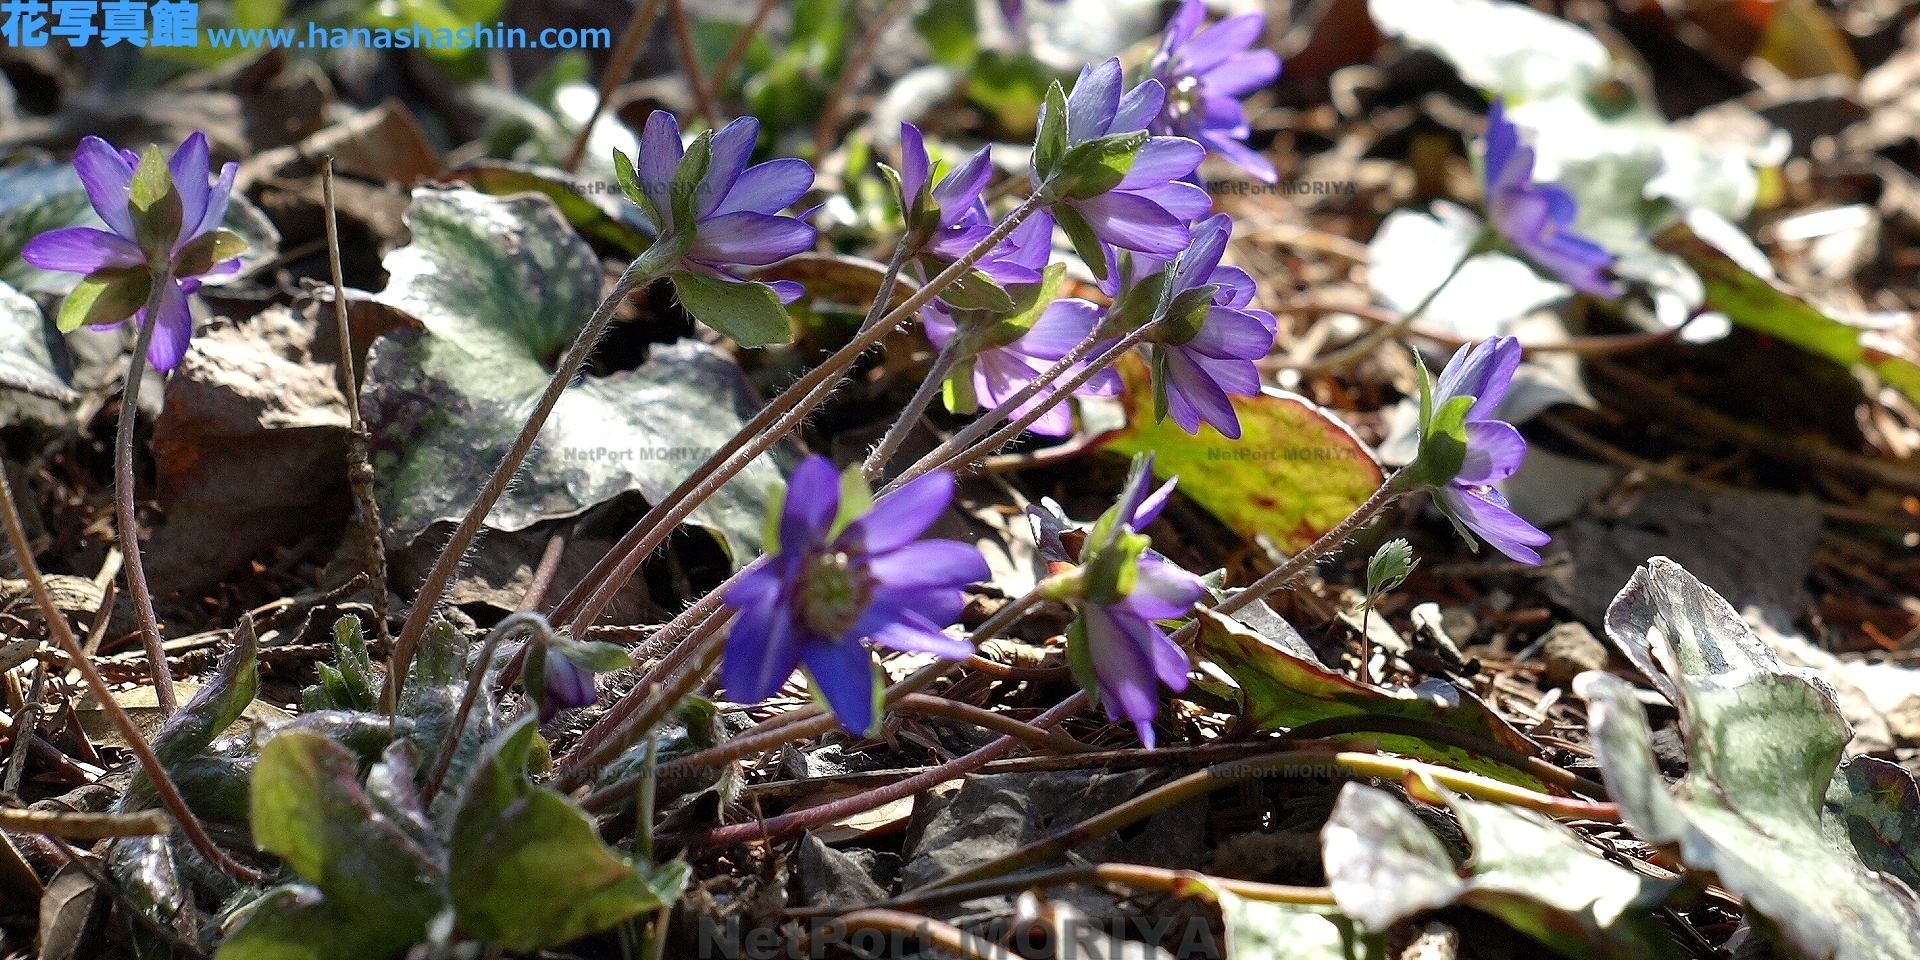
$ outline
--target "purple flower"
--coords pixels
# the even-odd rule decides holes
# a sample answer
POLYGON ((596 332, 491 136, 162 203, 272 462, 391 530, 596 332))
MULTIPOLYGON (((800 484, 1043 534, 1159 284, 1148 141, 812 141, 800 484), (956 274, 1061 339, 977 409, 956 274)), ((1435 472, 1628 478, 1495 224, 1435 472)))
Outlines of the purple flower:
POLYGON ((1197 33, 1206 13, 1203 0, 1185 0, 1167 25, 1161 45, 1148 69, 1167 91, 1166 101, 1150 129, 1156 134, 1191 138, 1220 154, 1262 182, 1274 183, 1278 176, 1269 161, 1243 144, 1252 132, 1239 98, 1273 83, 1282 69, 1278 55, 1268 49, 1247 49, 1258 41, 1266 25, 1263 14, 1251 13, 1234 16, 1197 33))
MULTIPOLYGON (((740 117, 711 136, 708 167, 696 183, 678 185, 674 182, 685 154, 677 121, 671 113, 656 110, 650 115, 640 139, 638 157, 633 169, 642 210, 664 240, 686 230, 692 239, 676 269, 738 283, 743 280, 732 271, 739 266, 767 266, 812 248, 816 238, 816 229, 794 218, 778 215, 812 188, 813 170, 803 159, 782 158, 747 166, 760 129, 754 117, 740 117), (675 206, 689 203, 693 223, 677 223, 675 206)), ((769 282, 784 304, 793 302, 803 291, 794 281, 769 282)))
POLYGON ((1119 502, 1096 525, 1082 551, 1079 573, 1086 579, 1074 602, 1081 616, 1069 629, 1069 642, 1081 646, 1071 654, 1078 673, 1090 668, 1109 720, 1133 722, 1142 744, 1150 749, 1156 744, 1152 723, 1158 711, 1159 683, 1179 693, 1187 687, 1189 663, 1185 654, 1154 621, 1183 617, 1206 592, 1198 578, 1147 550, 1148 539, 1138 534, 1161 512, 1177 481, 1172 480, 1148 494, 1152 458, 1148 455, 1136 460, 1133 475, 1119 502), (1101 584, 1102 572, 1130 562, 1134 567, 1133 583, 1127 594, 1114 596, 1114 584, 1101 584))
POLYGON ((806 458, 793 474, 781 510, 774 551, 754 562, 724 600, 740 613, 727 641, 722 679, 732 699, 753 703, 770 697, 802 662, 844 728, 859 734, 871 728, 874 718, 872 659, 862 639, 896 650, 929 653, 952 660, 971 655, 972 643, 944 635, 942 628, 958 619, 964 605, 961 587, 989 578, 987 565, 976 547, 955 541, 917 540, 949 504, 955 485, 951 473, 933 472, 903 486, 859 516, 858 504, 842 502, 842 479, 826 458, 817 455, 806 458))
POLYGON ((1517 472, 1526 454, 1526 442, 1514 427, 1491 416, 1506 392, 1521 358, 1522 349, 1516 337, 1494 337, 1470 349, 1462 346, 1444 369, 1435 388, 1431 408, 1439 410, 1456 397, 1472 397, 1465 419, 1465 452, 1458 472, 1434 492, 1449 517, 1515 561, 1538 565, 1542 559, 1534 548, 1551 542, 1549 536, 1512 512, 1504 496, 1491 485, 1517 472))
MULTIPOLYGON (((930 187, 931 166, 921 132, 911 123, 901 123, 901 208, 909 231, 920 234, 914 255, 923 260, 929 277, 965 255, 992 232, 994 224, 982 196, 992 172, 988 147, 982 148, 930 187)), ((1040 282, 1051 253, 1052 219, 1043 211, 1034 212, 974 265, 973 269, 1002 285, 1040 282)))
POLYGON ((573 662, 565 656, 551 652, 544 658, 543 679, 543 698, 540 704, 539 722, 543 724, 549 721, 562 710, 584 707, 597 703, 598 697, 594 672, 573 662))
MULTIPOLYGON (((1105 313, 1098 306, 1080 299, 1068 298, 1055 301, 1046 307, 1037 321, 1020 338, 1002 345, 985 347, 972 355, 971 382, 976 399, 989 408, 997 407, 1063 358, 1097 329, 1105 313)), ((935 347, 943 350, 958 331, 954 316, 943 306, 935 302, 922 310, 922 318, 929 339, 935 347)), ((1072 432, 1071 410, 1063 397, 1028 427, 1033 433, 1050 436, 1064 436, 1072 432)), ((1123 386, 1117 373, 1110 369, 1098 372, 1073 393, 1083 396, 1113 396, 1123 386)), ((1015 420, 1035 408, 1046 395, 1044 391, 1011 412, 1015 420)), ((1072 376, 1084 367, 1084 363, 1075 365, 1067 375, 1072 376)))
MULTIPOLYGON (((1172 257, 1188 244, 1190 222, 1211 212, 1211 198, 1199 187, 1184 181, 1204 158, 1204 148, 1190 139, 1154 135, 1144 142, 1123 178, 1112 188, 1089 197, 1059 199, 1056 216, 1062 216, 1061 208, 1077 213, 1101 243, 1146 253, 1172 257)), ((1066 149, 1109 136, 1142 131, 1159 115, 1167 93, 1159 81, 1150 79, 1123 93, 1122 68, 1116 57, 1084 68, 1067 100, 1066 149)), ((1100 269, 1097 256, 1088 261, 1093 268, 1100 269)))
POLYGON ((230 162, 222 166, 218 180, 210 184, 208 144, 203 133, 195 132, 175 152, 161 175, 158 150, 150 150, 147 157, 115 148, 96 135, 83 138, 72 160, 94 209, 110 230, 79 227, 57 229, 37 236, 22 249, 22 258, 39 269, 86 274, 61 311, 60 328, 71 329, 83 324, 108 329, 131 317, 137 325, 143 323, 155 275, 167 277, 147 359, 163 374, 184 358, 193 329, 186 298, 202 286, 202 276, 237 273, 245 243, 236 235, 222 229, 238 164, 230 162), (135 173, 144 167, 152 172, 147 189, 135 192, 135 173), (156 186, 170 180, 170 190, 156 186))
POLYGON ((1484 161, 1487 212, 1496 229, 1524 255, 1583 292, 1606 298, 1617 298, 1621 292, 1605 274, 1614 261, 1612 255, 1598 243, 1570 231, 1577 214, 1577 204, 1567 190, 1555 183, 1532 183, 1535 154, 1533 148, 1520 144, 1517 129, 1505 116, 1503 100, 1496 98, 1489 109, 1484 161))
MULTIPOLYGON (((1232 226, 1232 219, 1223 213, 1209 218, 1194 227, 1192 244, 1170 265, 1149 257, 1131 257, 1134 276, 1148 276, 1161 269, 1171 270, 1165 281, 1167 289, 1155 298, 1180 315, 1164 317, 1160 330, 1150 336, 1157 407, 1189 433, 1196 434, 1204 421, 1229 438, 1238 439, 1242 431, 1228 395, 1255 396, 1262 391, 1257 361, 1267 356, 1277 333, 1277 321, 1271 313, 1251 306, 1256 286, 1245 270, 1220 264, 1232 226), (1181 296, 1207 286, 1214 287, 1210 297, 1197 303, 1181 296)), ((1103 289, 1118 299, 1126 295, 1117 260, 1103 289)))

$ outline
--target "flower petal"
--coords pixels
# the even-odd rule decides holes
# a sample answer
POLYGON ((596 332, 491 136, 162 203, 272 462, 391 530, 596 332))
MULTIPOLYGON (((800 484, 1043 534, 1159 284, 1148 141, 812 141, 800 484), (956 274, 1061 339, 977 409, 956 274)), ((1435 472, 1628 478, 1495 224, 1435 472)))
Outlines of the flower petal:
POLYGON ((1205 596, 1205 589, 1197 577, 1164 560, 1144 554, 1138 559, 1136 584, 1126 601, 1130 609, 1142 617, 1152 620, 1171 620, 1186 615, 1194 604, 1205 596))
POLYGON ((895 550, 915 540, 938 519, 951 500, 955 486, 954 476, 948 471, 934 471, 917 478, 877 501, 869 513, 853 522, 842 535, 842 542, 863 546, 868 553, 877 554, 895 550))
POLYGON ((910 615, 903 620, 890 623, 871 635, 872 642, 880 646, 897 651, 927 653, 946 660, 964 660, 975 652, 974 646, 968 639, 949 636, 918 616, 910 615))
POLYGON ((780 158, 753 166, 739 175, 724 200, 712 209, 711 216, 718 216, 741 212, 773 214, 785 209, 800 199, 812 187, 815 172, 806 161, 795 158, 780 158))
POLYGON ((1062 298, 1048 305, 1027 333, 1010 345, 1025 355, 1048 361, 1058 361, 1082 343, 1098 327, 1105 310, 1091 302, 1075 298, 1062 298))
POLYGON ((671 112, 656 110, 649 115, 640 139, 635 173, 643 192, 658 210, 665 223, 660 225, 662 233, 670 233, 675 228, 671 206, 671 184, 685 153, 677 121, 671 112))
POLYGON ((993 170, 990 160, 990 147, 983 147, 945 176, 932 191, 932 197, 940 209, 940 222, 943 227, 951 226, 972 210, 991 177, 993 170))
POLYGON ((819 692, 823 696, 844 729, 856 735, 862 735, 873 726, 873 676, 872 656, 865 646, 855 641, 814 641, 803 644, 801 654, 819 692))
POLYGON ((1104 61, 1084 68, 1068 98, 1068 145, 1077 145, 1107 134, 1115 119, 1122 92, 1122 70, 1118 57, 1110 57, 1104 61))
MULTIPOLYGON (((176 246, 175 253, 186 240, 190 240, 220 227, 224 221, 230 202, 238 166, 236 162, 229 161, 222 166, 218 179, 209 189, 206 209, 198 226, 194 228, 191 236, 184 236, 182 244, 176 246)), ((238 267, 237 259, 235 265, 236 272, 238 267)))
POLYGON ((207 211, 209 195, 209 168, 208 144, 204 133, 196 131, 182 142, 169 161, 168 169, 181 204, 182 228, 173 248, 177 250, 182 243, 198 231, 207 211))
POLYGON ((950 540, 922 540, 907 543, 887 551, 873 553, 868 557, 867 570, 883 586, 899 589, 913 589, 935 587, 958 588, 987 580, 992 575, 979 550, 974 545, 950 540))
POLYGON ((1189 356, 1176 349, 1167 349, 1169 412, 1187 432, 1197 435, 1199 419, 1211 424, 1228 439, 1239 439, 1240 427, 1236 413, 1224 390, 1207 371, 1189 356), (1180 412, 1183 405, 1189 410, 1185 415, 1180 412))
POLYGON ((1139 190, 1177 180, 1191 174, 1204 158, 1205 150, 1200 144, 1184 138, 1168 137, 1151 137, 1142 146, 1127 174, 1114 189, 1139 190))
POLYGON ((1275 81, 1283 71, 1279 56, 1271 50, 1257 49, 1233 54, 1206 72, 1201 79, 1209 95, 1222 95, 1236 98, 1266 87, 1275 81))
POLYGON ((756 266, 772 264, 813 247, 817 234, 813 227, 794 218, 749 212, 735 212, 714 217, 699 223, 695 241, 686 255, 691 260, 712 265, 734 264, 756 266))
POLYGON ((1456 397, 1469 396, 1476 398, 1468 414, 1468 420, 1489 419, 1508 389, 1513 375, 1521 359, 1522 351, 1518 339, 1511 337, 1492 337, 1475 346, 1460 348, 1443 371, 1436 387, 1434 402, 1436 407, 1456 397))
POLYGON ((1512 512, 1502 494, 1493 487, 1466 487, 1451 483, 1439 491, 1439 498, 1456 519, 1508 557, 1519 562, 1536 565, 1541 564, 1541 557, 1532 547, 1542 546, 1552 541, 1549 536, 1512 512))
POLYGON ((726 643, 722 673, 722 683, 730 699, 743 703, 758 703, 771 697, 793 672, 800 660, 800 646, 793 624, 791 611, 785 604, 763 604, 743 609, 732 626, 726 643))
POLYGON ((1526 442, 1516 428, 1501 420, 1472 421, 1466 425, 1467 449, 1461 469, 1454 479, 1455 483, 1470 486, 1486 485, 1505 479, 1518 470, 1526 455, 1526 442))
POLYGON ((1265 27, 1265 16, 1258 13, 1248 13, 1227 18, 1199 33, 1186 48, 1186 54, 1175 67, 1192 75, 1204 75, 1232 55, 1243 52, 1260 39, 1265 27))
POLYGON ((1158 79, 1147 79, 1139 84, 1122 98, 1109 129, 1109 133, 1124 133, 1144 130, 1160 113, 1166 100, 1166 89, 1158 79))
POLYGON ((105 267, 130 267, 144 264, 146 257, 136 244, 113 233, 85 227, 72 227, 48 231, 33 238, 21 249, 21 258, 39 269, 86 274, 105 267))
POLYGON ((177 366, 187 353, 192 333, 193 323, 185 293, 178 280, 169 280, 161 294, 157 321, 148 353, 148 359, 156 371, 163 374, 177 366))
POLYGON ((903 121, 901 125, 900 146, 902 213, 906 215, 929 177, 930 164, 922 132, 912 123, 903 121))
POLYGON ((838 472, 826 457, 817 454, 808 457, 795 469, 789 480, 780 527, 781 553, 798 552, 823 544, 839 509, 840 499, 840 481, 838 472))
POLYGON ((129 210, 129 196, 134 167, 122 153, 98 136, 87 136, 81 140, 73 156, 74 166, 95 211, 114 233, 130 240, 135 237, 136 232, 129 210))
POLYGON ((1073 205, 1084 215, 1100 240, 1115 246, 1147 253, 1170 256, 1186 248, 1188 237, 1186 222, 1150 200, 1133 193, 1109 192, 1086 200, 1074 201, 1073 205))
POLYGON ((1134 723, 1144 745, 1151 748, 1154 737, 1152 723, 1158 711, 1158 682, 1149 645, 1141 643, 1143 630, 1152 628, 1124 609, 1087 605, 1081 610, 1090 653, 1108 717, 1117 720, 1123 718, 1134 723))

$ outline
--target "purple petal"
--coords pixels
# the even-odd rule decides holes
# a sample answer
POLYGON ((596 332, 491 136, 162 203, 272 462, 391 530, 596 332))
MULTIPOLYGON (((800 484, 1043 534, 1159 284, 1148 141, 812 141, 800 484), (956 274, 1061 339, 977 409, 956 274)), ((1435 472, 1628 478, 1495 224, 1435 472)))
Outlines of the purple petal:
MULTIPOLYGON (((1143 531, 1159 516, 1177 485, 1178 480, 1177 476, 1168 479, 1165 483, 1143 498, 1139 504, 1133 508, 1129 524, 1136 532, 1143 531)), ((1148 463, 1150 473, 1151 459, 1148 463)))
POLYGON ((1271 50, 1259 49, 1232 54, 1201 77, 1208 94, 1240 97, 1268 86, 1280 75, 1282 68, 1280 58, 1271 50))
POLYGON ((1187 222, 1138 194, 1110 192, 1086 200, 1074 201, 1074 206, 1086 217, 1099 239, 1112 245, 1142 252, 1170 256, 1185 248, 1188 238, 1187 222))
POLYGON ((1469 396, 1477 398, 1468 413, 1468 420, 1488 420, 1506 392, 1521 358, 1522 350, 1517 339, 1512 337, 1493 337, 1471 348, 1461 347, 1443 370, 1435 391, 1435 408, 1456 397, 1469 396))
POLYGON ((1208 133, 1201 135, 1207 146, 1260 182, 1270 184, 1278 182, 1277 171, 1265 157, 1247 147, 1236 139, 1225 135, 1208 133))
POLYGON ((1205 156, 1205 150, 1200 144, 1183 138, 1163 137, 1151 137, 1141 148, 1127 174, 1115 188, 1121 190, 1139 190, 1180 179, 1193 172, 1205 156))
POLYGON ((888 624, 872 634, 871 639, 877 645, 897 651, 927 653, 946 660, 964 660, 976 652, 973 643, 967 639, 948 636, 918 615, 908 614, 906 619, 888 624))
POLYGON ((957 621, 966 607, 965 594, 957 587, 947 586, 910 589, 881 586, 873 590, 870 604, 846 635, 851 638, 870 637, 882 631, 890 624, 901 622, 918 623, 925 622, 930 630, 938 631, 940 627, 957 621))
POLYGON ((741 212, 774 214, 797 202, 812 186, 815 174, 809 164, 797 158, 780 158, 756 165, 739 175, 725 199, 710 211, 714 217, 741 212))
POLYGON ((1199 33, 1186 48, 1185 55, 1177 66, 1182 72, 1197 76, 1206 74, 1229 57, 1242 52, 1258 41, 1265 27, 1265 17, 1257 13, 1248 13, 1228 18, 1199 33))
POLYGON ((1109 129, 1109 133, 1126 133, 1144 130, 1160 114, 1166 99, 1166 89, 1158 79, 1148 79, 1138 85, 1121 99, 1109 129))
POLYGON ((667 111, 655 110, 649 116, 640 139, 635 173, 645 195, 651 200, 665 222, 659 225, 663 234, 674 230, 670 186, 685 152, 676 118, 667 111))
POLYGON ((1137 563, 1138 576, 1133 590, 1128 596, 1126 602, 1135 613, 1149 620, 1167 620, 1182 617, 1205 595, 1205 588, 1196 577, 1166 561, 1143 555, 1137 563))
POLYGON ((1031 328, 1011 346, 1027 356, 1049 361, 1058 361, 1087 339, 1099 325, 1104 315, 1104 309, 1092 303, 1075 298, 1064 298, 1049 304, 1031 328))
POLYGON ((1164 28, 1160 55, 1156 57, 1156 66, 1164 58, 1170 60, 1172 55, 1181 50, 1205 20, 1206 8, 1203 0, 1184 0, 1164 28))
POLYGON ((911 589, 937 587, 957 588, 987 580, 991 574, 979 550, 971 544, 948 540, 925 540, 911 542, 890 550, 869 555, 867 569, 880 583, 890 588, 911 589))
POLYGON ((163 288, 160 301, 158 318, 148 353, 148 359, 156 371, 165 374, 178 365, 187 352, 192 333, 192 320, 186 297, 179 281, 170 281, 163 288))
POLYGON ((789 481, 780 527, 781 553, 799 552, 823 543, 839 509, 840 497, 840 478, 830 459, 816 454, 808 457, 795 469, 789 481))
POLYGON ((546 699, 542 713, 542 723, 561 709, 573 709, 587 706, 597 702, 598 694, 595 684, 596 675, 550 650, 545 658, 544 681, 546 699))
POLYGON ((910 215, 912 206, 928 179, 930 166, 923 135, 916 125, 903 121, 901 125, 900 144, 900 173, 902 196, 901 204, 903 216, 910 215))
POLYGON ((1224 253, 1232 225, 1231 218, 1222 213, 1193 226, 1189 245, 1179 258, 1169 282, 1174 296, 1201 285, 1209 280, 1224 253))
POLYGON ((873 724, 873 676, 872 656, 864 645, 854 641, 832 642, 807 642, 802 649, 802 657, 819 691, 844 729, 856 735, 864 734, 873 724))
MULTIPOLYGON (((1505 118, 1503 98, 1496 98, 1489 107, 1485 137, 1484 174, 1490 198, 1495 185, 1507 181, 1507 169, 1518 143, 1518 134, 1515 126, 1505 118)), ((1532 165, 1528 163, 1524 176, 1530 179, 1532 165)))
POLYGON ((1271 348, 1277 333, 1277 320, 1264 310, 1241 310, 1217 306, 1210 309, 1207 319, 1194 339, 1180 346, 1216 359, 1257 360, 1264 358, 1271 348))
POLYGON ((1122 92, 1122 69, 1118 58, 1111 57, 1100 63, 1084 68, 1068 99, 1068 144, 1075 145, 1106 135, 1114 124, 1122 92))
POLYGON ((1230 439, 1239 439, 1240 429, 1237 414, 1222 387, 1197 363, 1177 349, 1165 350, 1167 357, 1169 412, 1185 431, 1198 435, 1198 422, 1202 420, 1213 425, 1222 435, 1230 439))
POLYGON ((877 501, 867 515, 853 522, 842 535, 843 542, 860 545, 871 554, 880 554, 898 549, 915 540, 938 519, 951 500, 955 486, 954 476, 948 471, 934 471, 917 478, 877 501))
POLYGON ((182 228, 174 246, 175 250, 198 231, 205 217, 209 196, 209 167, 208 145, 204 133, 196 131, 186 139, 174 153, 168 164, 169 172, 181 204, 182 228))
POLYGON ((1551 538, 1511 511, 1504 496, 1494 487, 1467 488, 1454 483, 1439 490, 1440 499, 1452 514, 1470 530, 1515 561, 1536 565, 1542 561, 1540 555, 1531 548, 1548 544, 1551 538))
POLYGON ((940 209, 940 222, 942 226, 951 226, 971 210, 980 197, 992 174, 990 147, 983 147, 944 177, 932 192, 933 199, 940 209))
POLYGON ((771 697, 792 673, 799 662, 800 647, 792 622, 791 612, 784 604, 765 604, 743 609, 732 626, 726 643, 722 674, 722 682, 730 699, 744 703, 758 703, 771 697))
POLYGON ((1125 719, 1134 723, 1144 745, 1151 748, 1153 741, 1152 723, 1158 711, 1158 684, 1149 644, 1142 644, 1141 627, 1152 628, 1126 611, 1089 605, 1082 609, 1089 649, 1105 708, 1110 719, 1125 719))
POLYGON ((775 280, 773 281, 766 281, 766 285, 772 289, 783 305, 790 305, 798 300, 804 293, 804 286, 797 281, 783 280, 775 280))
MULTIPOLYGON (((236 162, 229 161, 222 166, 218 179, 209 189, 207 207, 200 222, 188 240, 197 237, 220 227, 224 221, 229 206, 238 166, 236 162)), ((232 262, 236 273, 239 265, 237 259, 232 262)))
POLYGON ((1504 480, 1518 470, 1526 455, 1526 443, 1516 428, 1502 421, 1487 420, 1467 423, 1467 448, 1463 464, 1453 482, 1468 486, 1481 486, 1504 480))
MULTIPOLYGON (((715 134, 709 142, 709 162, 693 202, 693 209, 696 220, 702 220, 721 211, 715 209, 731 197, 746 166, 758 135, 759 125, 757 119, 744 115, 729 123, 715 134)), ((750 208, 753 198, 749 197, 735 208, 750 208)))
POLYGON ((137 234, 129 210, 129 196, 134 163, 130 163, 125 155, 97 136, 87 136, 80 141, 73 157, 73 163, 95 211, 113 232, 131 240, 137 234))
POLYGON ((810 249, 814 244, 817 234, 813 227, 793 218, 752 212, 734 212, 708 219, 698 225, 695 241, 686 255, 691 260, 712 265, 738 264, 755 266, 771 264, 810 249))
POLYGON ((136 244, 113 233, 85 227, 55 229, 34 237, 21 249, 21 258, 39 269, 86 274, 105 267, 130 267, 145 263, 146 257, 136 244))

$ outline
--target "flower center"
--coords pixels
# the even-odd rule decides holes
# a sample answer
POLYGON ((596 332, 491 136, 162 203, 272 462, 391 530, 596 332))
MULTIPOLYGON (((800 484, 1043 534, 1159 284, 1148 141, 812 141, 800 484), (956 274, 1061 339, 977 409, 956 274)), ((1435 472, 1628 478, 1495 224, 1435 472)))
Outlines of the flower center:
POLYGON ((1200 78, 1188 75, 1181 78, 1167 93, 1167 100, 1164 109, 1169 120, 1177 123, 1194 114, 1197 110, 1202 91, 1200 78))
POLYGON ((834 639, 841 639, 853 628, 871 600, 872 584, 864 569, 856 566, 852 558, 845 552, 820 553, 811 558, 802 574, 802 582, 798 597, 798 614, 807 628, 818 635, 834 639))

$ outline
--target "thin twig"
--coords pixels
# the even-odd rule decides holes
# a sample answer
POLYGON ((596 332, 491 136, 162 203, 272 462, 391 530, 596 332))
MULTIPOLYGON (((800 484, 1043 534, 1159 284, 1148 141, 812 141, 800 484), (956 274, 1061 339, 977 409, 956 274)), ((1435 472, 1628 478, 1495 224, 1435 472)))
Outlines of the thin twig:
MULTIPOLYGON (((33 595, 58 645, 71 657, 93 695, 135 755, 162 802, 200 855, 243 883, 258 884, 265 878, 258 872, 232 859, 213 842, 178 790, 142 732, 118 701, 82 648, 50 594, 31 551, 9 480, 0 470, 0 500, 4 500, 4 510, 0 512, 10 542, 33 595)), ((251 629, 250 620, 242 618, 243 629, 251 629)), ((164 672, 164 656, 159 661, 164 672)))
POLYGON ((698 61, 698 52, 682 0, 669 0, 669 18, 682 68, 692 92, 697 110, 710 129, 717 130, 721 128, 720 117, 714 99, 714 94, 703 74, 698 61))
POLYGON ((744 27, 726 52, 711 78, 712 88, 717 92, 725 90, 733 72, 751 47, 751 43, 780 0, 761 0, 753 16, 744 27))
POLYGON ((562 166, 568 173, 577 172, 591 133, 613 95, 630 71, 639 51, 660 11, 665 0, 642 0, 627 24, 600 77, 596 102, 589 116, 576 135, 562 166))
POLYGON ((73 840, 94 840, 122 837, 161 835, 171 832, 173 820, 164 811, 155 809, 128 813, 95 813, 39 810, 11 807, 0 807, 0 831, 31 833, 73 840))
POLYGON ((22 709, 16 717, 12 733, 15 742, 5 775, 4 794, 16 797, 30 747, 33 742, 48 671, 48 660, 40 659, 36 664, 30 693, 22 709))
POLYGON ((949 952, 960 960, 1004 960, 1010 955, 1004 947, 947 923, 916 914, 876 909, 860 909, 844 915, 840 918, 847 931, 872 930, 902 933, 929 941, 920 945, 944 948, 931 955, 944 955, 949 952))
MULTIPOLYGON (((866 908, 923 912, 929 907, 969 901, 989 896, 1073 884, 1117 884, 1132 888, 1187 896, 1203 885, 1254 901, 1308 905, 1334 905, 1332 890, 1325 887, 1304 887, 1228 878, 1129 863, 1098 863, 1050 869, 907 894, 870 905, 866 908)), ((801 916, 836 912, 831 910, 797 910, 789 912, 801 916)))
POLYGON ((166 658, 150 591, 144 575, 136 510, 133 460, 134 430, 137 414, 137 399, 165 290, 174 282, 164 265, 151 277, 152 287, 139 328, 125 383, 117 429, 115 473, 119 539, 124 558, 130 598, 141 629, 141 637, 149 659, 158 712, 164 720, 177 709, 177 699, 166 658))
POLYGON ((333 182, 332 156, 324 156, 322 160, 322 180, 327 245, 333 283, 332 297, 338 333, 340 383, 348 413, 348 479, 357 507, 366 554, 364 558, 371 589, 376 636, 383 643, 391 642, 386 564, 378 505, 374 493, 374 471, 370 464, 371 436, 360 414, 350 325, 345 297, 344 275, 340 250, 333 182))
POLYGON ((830 143, 837 138, 840 120, 852 91, 862 82, 881 41, 899 15, 911 6, 906 0, 889 0, 888 6, 864 36, 860 45, 842 66, 836 84, 826 98, 814 135, 816 163, 831 153, 830 143))
POLYGON ((1069 753, 1096 752, 1098 748, 1080 741, 1061 731, 1042 729, 1004 714, 955 700, 922 694, 913 694, 903 698, 892 707, 899 712, 935 716, 966 723, 1023 740, 1052 750, 1069 753))

